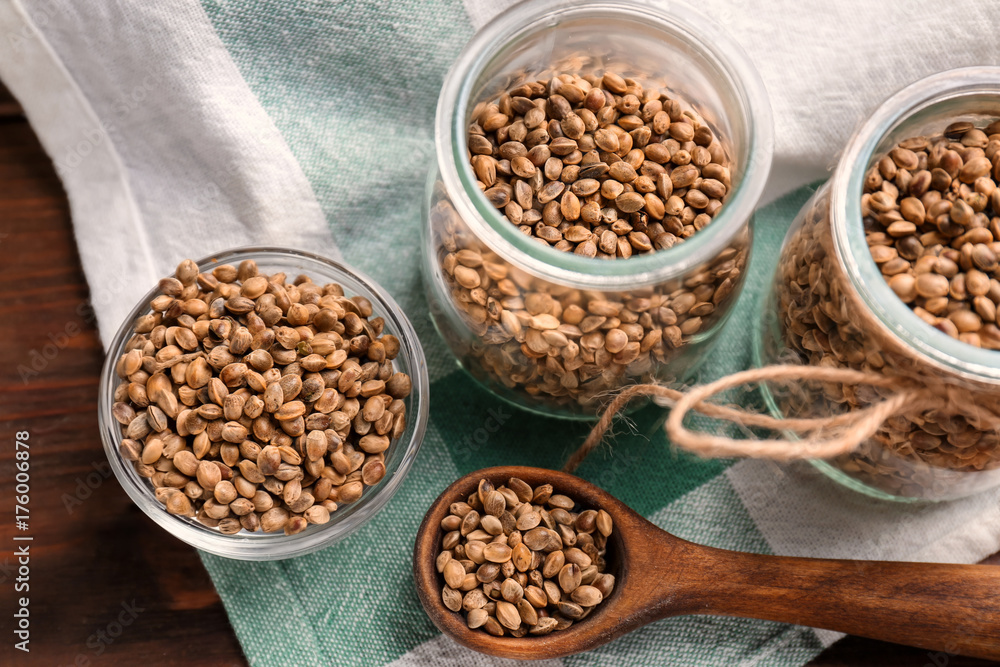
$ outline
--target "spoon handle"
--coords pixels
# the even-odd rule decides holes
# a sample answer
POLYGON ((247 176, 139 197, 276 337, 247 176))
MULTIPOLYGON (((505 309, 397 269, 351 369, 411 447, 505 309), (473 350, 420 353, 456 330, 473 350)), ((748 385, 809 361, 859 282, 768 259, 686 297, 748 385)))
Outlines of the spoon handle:
POLYGON ((996 566, 812 559, 770 556, 720 550, 687 542, 682 545, 684 569, 676 581, 669 605, 671 612, 749 617, 815 627, 952 654, 1000 659, 1000 568, 996 566))

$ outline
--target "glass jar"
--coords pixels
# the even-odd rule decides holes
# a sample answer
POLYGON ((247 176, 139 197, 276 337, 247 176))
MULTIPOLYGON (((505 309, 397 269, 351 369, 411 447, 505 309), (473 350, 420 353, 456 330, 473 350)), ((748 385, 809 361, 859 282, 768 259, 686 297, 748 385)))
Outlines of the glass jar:
POLYGON ((110 346, 102 372, 99 394, 99 425, 105 451, 115 476, 133 502, 157 524, 179 539, 199 549, 224 557, 254 561, 277 560, 305 554, 333 544, 355 531, 382 509, 399 487, 412 466, 427 427, 429 382, 426 363, 421 346, 409 321, 394 300, 373 280, 351 268, 314 254, 289 249, 265 247, 246 247, 218 253, 196 262, 202 274, 222 264, 237 266, 244 260, 254 260, 264 274, 283 272, 292 277, 303 274, 318 283, 334 282, 340 285, 348 296, 362 296, 371 302, 374 314, 384 319, 384 333, 394 335, 400 343, 400 350, 393 362, 396 371, 407 373, 412 380, 412 391, 405 400, 406 428, 385 453, 385 475, 377 484, 365 488, 359 500, 339 508, 326 524, 312 525, 297 534, 250 532, 243 530, 235 534, 226 534, 202 524, 194 518, 170 514, 156 497, 150 480, 140 476, 133 465, 119 454, 123 437, 121 427, 111 414, 118 380, 116 365, 133 337, 135 320, 150 312, 149 302, 161 293, 156 286, 140 300, 116 334, 110 346))
POLYGON ((523 2, 498 16, 471 40, 444 82, 435 119, 437 169, 429 182, 423 241, 423 271, 434 323, 462 365, 490 390, 522 407, 557 416, 593 416, 608 393, 634 382, 677 380, 692 372, 723 325, 741 290, 751 246, 751 222, 770 168, 773 138, 770 108, 762 82, 743 51, 718 26, 691 12, 661 3, 598 1, 523 2), (599 76, 607 70, 634 79, 646 88, 663 89, 689 105, 691 114, 711 127, 732 162, 731 186, 724 204, 712 222, 675 247, 625 259, 603 260, 560 251, 525 235, 485 198, 471 167, 466 139, 475 105, 496 99, 511 87, 562 73, 599 76), (627 331, 628 345, 613 354, 605 348, 602 332, 618 327, 627 331), (457 265, 475 270, 475 277, 465 269, 462 284, 454 277, 457 265))
MULTIPOLYGON (((868 371, 938 384, 959 396, 994 397, 1000 392, 1000 353, 961 342, 925 322, 892 291, 870 252, 863 223, 862 198, 865 177, 878 160, 904 138, 939 135, 954 121, 972 121, 979 128, 1000 117, 1000 68, 983 67, 946 71, 915 83, 885 101, 851 138, 831 179, 806 203, 785 238, 771 293, 766 301, 756 355, 759 364, 792 363, 868 371)), ((1000 434, 979 424, 978 406, 942 395, 940 406, 930 410, 911 409, 886 421, 877 433, 854 452, 814 465, 846 485, 879 498, 903 500, 941 500, 965 496, 1000 485, 1000 434)), ((767 408, 778 418, 823 417, 864 408, 884 397, 887 391, 867 386, 811 384, 792 387, 763 386, 767 408)))

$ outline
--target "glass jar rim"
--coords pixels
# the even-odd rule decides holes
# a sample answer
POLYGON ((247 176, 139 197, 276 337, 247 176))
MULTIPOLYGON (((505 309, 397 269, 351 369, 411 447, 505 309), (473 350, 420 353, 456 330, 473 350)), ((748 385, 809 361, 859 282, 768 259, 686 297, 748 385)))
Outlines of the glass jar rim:
POLYGON ((770 103, 762 79, 745 52, 722 27, 684 6, 684 14, 671 13, 649 0, 633 0, 627 3, 616 0, 527 0, 496 17, 470 40, 445 78, 438 103, 435 122, 438 169, 459 215, 495 252, 509 262, 537 276, 576 288, 606 291, 651 285, 679 277, 717 256, 734 240, 753 213, 769 175, 773 150, 773 126, 770 103), (466 121, 473 84, 490 63, 492 55, 511 42, 568 19, 611 14, 640 21, 682 38, 725 76, 740 105, 746 124, 746 157, 738 167, 740 174, 737 185, 710 225, 674 247, 621 261, 607 261, 558 251, 524 235, 492 206, 478 187, 467 157, 466 121))
MULTIPOLYGON (((161 293, 157 284, 140 300, 123 322, 110 345, 102 371, 99 389, 99 424, 105 452, 116 478, 133 502, 157 524, 182 541, 215 555, 242 560, 279 560, 306 554, 330 545, 349 535, 377 514, 397 491, 413 465, 427 428, 429 408, 429 378, 426 360, 416 332, 398 304, 379 284, 357 269, 316 254, 291 248, 264 246, 246 246, 226 250, 195 261, 201 271, 207 267, 276 255, 301 259, 314 265, 321 264, 331 273, 349 278, 362 286, 368 293, 359 295, 372 300, 376 314, 391 322, 391 331, 399 340, 402 354, 406 356, 412 383, 412 434, 407 441, 399 440, 394 446, 404 446, 405 450, 395 469, 387 473, 379 488, 334 514, 328 524, 290 536, 277 532, 250 537, 242 533, 226 535, 188 519, 168 514, 145 482, 122 459, 118 450, 123 437, 118 423, 110 415, 116 362, 126 342, 133 334, 132 325, 139 316, 149 311, 149 300, 161 293)), ((302 272, 309 274, 308 265, 302 272)))
POLYGON ((892 291, 871 255, 863 230, 861 203, 864 177, 884 137, 912 117, 939 104, 966 97, 981 96, 996 97, 1000 106, 1000 67, 982 66, 955 69, 937 73, 910 84, 884 101, 853 135, 840 159, 832 180, 830 209, 835 249, 853 288, 886 331, 896 340, 938 368, 965 378, 992 383, 1000 383, 1000 352, 976 347, 956 339, 926 323, 892 291))

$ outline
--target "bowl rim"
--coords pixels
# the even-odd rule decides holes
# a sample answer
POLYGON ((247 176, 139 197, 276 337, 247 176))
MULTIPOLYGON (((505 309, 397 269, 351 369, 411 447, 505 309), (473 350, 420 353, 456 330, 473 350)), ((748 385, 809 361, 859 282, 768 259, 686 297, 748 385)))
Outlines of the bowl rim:
POLYGON ((124 438, 118 422, 111 417, 116 363, 124 346, 134 333, 133 326, 136 319, 150 310, 149 302, 161 292, 158 283, 140 299, 119 327, 107 351, 99 385, 98 418, 104 450, 116 478, 131 500, 154 522, 182 541, 211 554, 241 560, 261 561, 280 560, 310 553, 345 538, 378 513, 396 492, 411 469, 427 429, 429 413, 429 377, 426 359, 418 337, 405 313, 383 287, 364 273, 346 264, 308 251, 276 246, 241 246, 208 255, 196 261, 201 273, 219 265, 251 259, 265 264, 268 255, 303 260, 302 273, 308 276, 319 264, 331 275, 334 282, 344 281, 359 284, 367 293, 355 293, 372 301, 376 315, 385 318, 388 331, 398 338, 413 388, 408 398, 409 436, 406 440, 402 437, 392 446, 405 448, 401 458, 393 470, 360 499, 333 514, 329 523, 312 527, 290 537, 281 532, 271 533, 226 535, 199 523, 195 519, 168 514, 154 496, 151 485, 120 457, 119 446, 124 438))

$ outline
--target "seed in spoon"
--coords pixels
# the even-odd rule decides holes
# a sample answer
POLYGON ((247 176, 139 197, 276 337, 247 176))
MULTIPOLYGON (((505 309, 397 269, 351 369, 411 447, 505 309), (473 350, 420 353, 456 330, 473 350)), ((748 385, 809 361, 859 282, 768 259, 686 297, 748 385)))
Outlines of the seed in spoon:
POLYGON ((474 629, 482 627, 490 617, 488 612, 484 609, 478 608, 469 611, 467 618, 467 624, 470 629, 474 629))
POLYGON ((579 586, 571 593, 571 599, 576 603, 584 607, 590 607, 595 606, 603 600, 603 596, 597 588, 592 586, 579 586))
POLYGON ((552 617, 544 617, 539 618, 538 623, 532 627, 529 631, 530 634, 537 636, 545 635, 551 633, 559 623, 558 620, 552 617))
POLYGON ((528 531, 523 538, 526 545, 531 549, 537 551, 546 550, 549 546, 553 539, 552 535, 552 531, 547 528, 540 526, 528 531))
POLYGON ((462 599, 462 595, 458 591, 448 587, 445 587, 442 592, 442 599, 446 607, 452 611, 458 611, 461 609, 462 599))
POLYGON ((585 612, 582 606, 573 602, 565 601, 561 601, 556 605, 558 612, 568 619, 573 620, 578 620, 583 618, 585 612))
POLYGON ((445 534, 435 567, 444 580, 442 600, 448 609, 465 613, 468 628, 482 630, 494 636, 538 636, 565 629, 584 618, 614 591, 615 577, 605 571, 607 542, 613 527, 611 516, 603 510, 578 508, 576 501, 546 485, 533 488, 521 479, 511 478, 506 485, 497 486, 483 479, 470 497, 449 506, 449 514, 440 524, 445 534))
POLYGON ((570 593, 580 586, 582 574, 579 566, 574 563, 568 563, 561 568, 558 576, 558 580, 560 587, 564 593, 570 593))
POLYGON ((491 535, 498 535, 503 532, 503 528, 501 520, 495 516, 488 514, 481 518, 481 528, 491 535))
POLYGON ((516 569, 520 572, 526 572, 530 567, 533 557, 531 550, 521 542, 512 549, 512 560, 516 569))
POLYGON ((484 549, 484 555, 487 560, 494 563, 504 563, 510 560, 512 553, 512 551, 510 547, 504 544, 498 543, 489 543, 484 549))
POLYGON ((501 584, 501 594, 506 601, 515 604, 521 601, 524 592, 522 586, 514 579, 508 578, 501 584))
POLYGON ((596 526, 598 530, 604 537, 608 537, 611 535, 613 526, 611 516, 604 510, 598 510, 596 521, 596 526))
POLYGON ((516 606, 506 601, 498 601, 496 604, 496 616, 501 625, 509 629, 515 629, 519 627, 521 623, 520 615, 517 610, 516 606))
POLYGON ((450 560, 445 566, 443 574, 446 583, 452 588, 459 589, 464 581, 466 572, 464 566, 458 560, 450 560))

